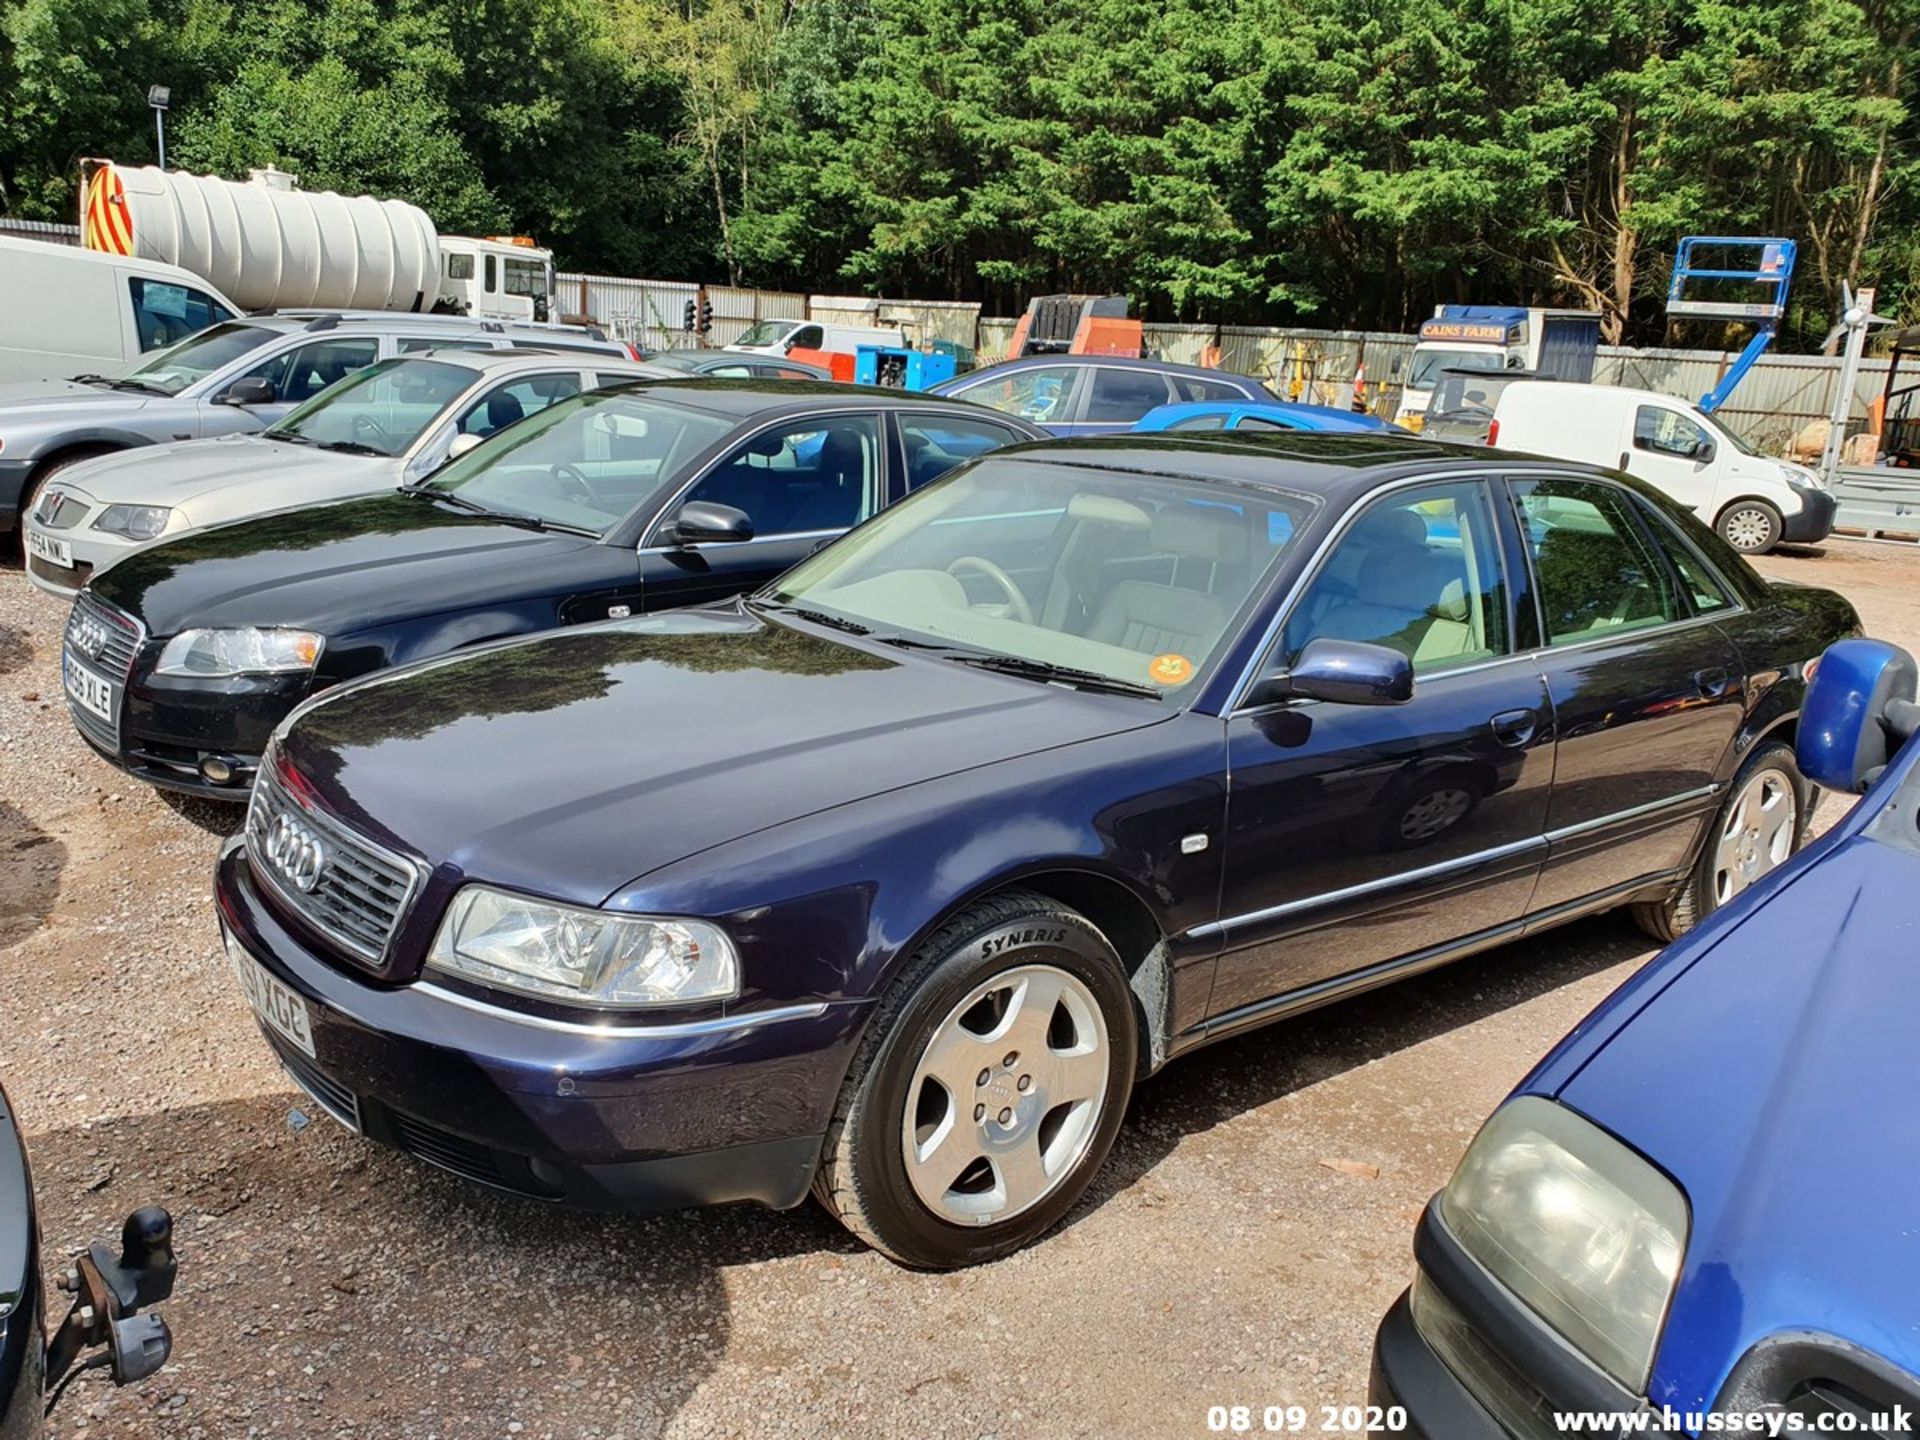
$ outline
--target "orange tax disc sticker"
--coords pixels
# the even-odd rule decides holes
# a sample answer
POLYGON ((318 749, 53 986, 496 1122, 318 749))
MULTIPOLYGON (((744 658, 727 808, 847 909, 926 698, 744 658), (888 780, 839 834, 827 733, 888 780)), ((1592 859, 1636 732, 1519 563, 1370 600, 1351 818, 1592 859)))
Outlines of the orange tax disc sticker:
POLYGON ((1192 677, 1194 666, 1186 656, 1170 652, 1154 657, 1149 665, 1149 677, 1154 683, 1166 686, 1180 685, 1192 677))

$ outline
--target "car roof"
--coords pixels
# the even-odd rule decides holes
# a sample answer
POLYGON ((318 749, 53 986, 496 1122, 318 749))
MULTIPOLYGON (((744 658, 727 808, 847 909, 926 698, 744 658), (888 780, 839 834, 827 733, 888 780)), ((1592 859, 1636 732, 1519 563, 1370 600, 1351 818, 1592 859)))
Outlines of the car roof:
POLYGON ((980 367, 956 377, 956 381, 977 378, 990 372, 1058 365, 1117 366, 1258 387, 1264 390, 1264 382, 1255 377, 1219 369, 1123 355, 1055 353, 1029 355, 980 367))
MULTIPOLYGON (((993 453, 997 457, 1155 475, 1223 481, 1325 496, 1336 503, 1351 500, 1391 480, 1466 467, 1498 473, 1523 458, 1477 445, 1455 444, 1388 432, 1131 432, 1106 436, 1054 440, 1007 447, 993 453)), ((1593 473, 1593 467, 1544 460, 1538 463, 1581 473, 1593 473)))
POLYGON ((938 408, 1023 424, 1014 417, 988 411, 968 401, 917 391, 816 380, 753 379, 687 376, 664 380, 646 380, 601 391, 667 400, 719 414, 742 417, 774 417, 789 413, 817 413, 824 410, 919 409, 938 408))
POLYGON ((569 368, 591 367, 631 373, 636 378, 654 377, 667 378, 672 372, 608 352, 604 354, 568 346, 549 349, 529 343, 505 348, 475 349, 455 344, 416 351, 395 358, 400 360, 429 359, 462 365, 487 373, 525 369, 550 368, 557 364, 569 368))
MULTIPOLYGON (((1239 415, 1266 412, 1295 416, 1335 418, 1353 421, 1358 413, 1331 406, 1296 401, 1240 399, 1172 402, 1155 407, 1147 415, 1170 419, 1177 419, 1195 415, 1216 414, 1239 415)), ((1357 417, 1362 424, 1368 417, 1361 415, 1357 417)))

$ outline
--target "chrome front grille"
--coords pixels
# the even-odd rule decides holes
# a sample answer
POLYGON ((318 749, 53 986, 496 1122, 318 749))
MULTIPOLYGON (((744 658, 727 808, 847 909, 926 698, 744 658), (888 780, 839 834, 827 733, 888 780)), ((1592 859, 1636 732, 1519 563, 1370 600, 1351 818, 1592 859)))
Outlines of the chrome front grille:
POLYGON ((63 530, 75 527, 90 511, 90 506, 65 491, 51 491, 40 501, 34 518, 46 528, 63 530))
POLYGON ((288 908, 335 946, 366 965, 379 967, 419 883, 417 867, 354 833, 339 820, 291 798, 279 781, 269 754, 254 785, 246 825, 247 852, 253 869, 288 908))
POLYGON ((77 729, 105 750, 119 750, 119 713, 124 701, 124 687, 145 636, 145 627, 131 616, 95 598, 90 591, 81 590, 70 609, 63 645, 74 661, 112 681, 114 720, 108 721, 69 697, 69 711, 77 729))

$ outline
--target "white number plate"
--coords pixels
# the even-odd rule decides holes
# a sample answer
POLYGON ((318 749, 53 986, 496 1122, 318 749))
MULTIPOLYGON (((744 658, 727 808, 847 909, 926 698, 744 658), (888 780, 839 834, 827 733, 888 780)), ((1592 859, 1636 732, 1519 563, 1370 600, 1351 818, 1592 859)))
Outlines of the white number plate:
POLYGON ((110 725, 116 723, 115 697, 113 684, 75 659, 71 651, 64 651, 63 656, 64 683, 67 694, 78 704, 110 725))
POLYGON ((29 528, 26 535, 26 544, 29 552, 43 561, 70 569, 73 565, 71 546, 67 541, 53 538, 29 528))
POLYGON ((223 934, 230 965, 243 992, 261 1022, 294 1045, 310 1058, 315 1056, 308 1005, 304 998, 276 979, 230 934, 223 934))

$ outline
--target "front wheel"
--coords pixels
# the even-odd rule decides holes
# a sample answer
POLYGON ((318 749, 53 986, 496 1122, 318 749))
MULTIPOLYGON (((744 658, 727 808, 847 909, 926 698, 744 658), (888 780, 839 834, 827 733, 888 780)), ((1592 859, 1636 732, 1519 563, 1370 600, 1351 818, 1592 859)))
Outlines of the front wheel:
POLYGON ((825 1145, 815 1193, 856 1236, 904 1265, 946 1270, 992 1260, 1022 1247, 1055 1225, 1082 1195, 1113 1144, 1134 1077, 1138 1038, 1131 997, 1119 958, 1101 933, 1076 911, 1029 892, 1011 892, 976 904, 936 933, 919 949, 884 997, 850 1070, 825 1145))
POLYGON ((1685 886, 1671 901, 1642 903, 1632 907, 1636 920, 1652 937, 1665 943, 1677 938, 1783 864, 1803 843, 1810 814, 1812 789, 1798 771, 1792 747, 1777 740, 1762 744, 1745 760, 1718 813, 1700 856, 1685 886))
POLYGON ((1743 499, 1731 504, 1720 516, 1715 526, 1721 537, 1741 553, 1756 554, 1770 550, 1778 543, 1783 533, 1784 525, 1780 512, 1768 502, 1756 499, 1743 499))

